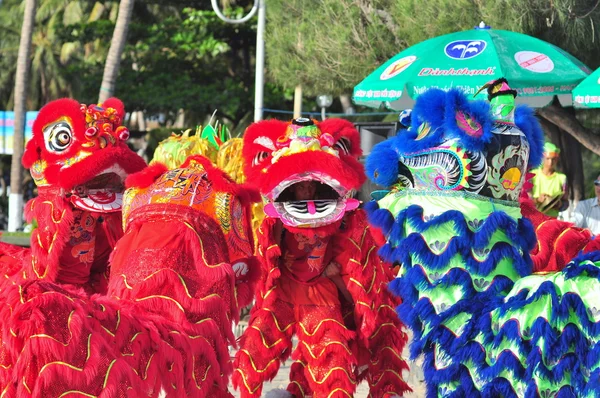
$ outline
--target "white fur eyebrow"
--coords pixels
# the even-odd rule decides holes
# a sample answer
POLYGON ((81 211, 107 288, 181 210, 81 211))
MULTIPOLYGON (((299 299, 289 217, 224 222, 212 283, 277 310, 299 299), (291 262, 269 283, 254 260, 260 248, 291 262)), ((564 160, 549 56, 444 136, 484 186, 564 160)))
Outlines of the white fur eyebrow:
POLYGON ((273 151, 275 150, 275 147, 272 140, 270 138, 263 136, 259 136, 252 142, 254 143, 262 146, 273 151))

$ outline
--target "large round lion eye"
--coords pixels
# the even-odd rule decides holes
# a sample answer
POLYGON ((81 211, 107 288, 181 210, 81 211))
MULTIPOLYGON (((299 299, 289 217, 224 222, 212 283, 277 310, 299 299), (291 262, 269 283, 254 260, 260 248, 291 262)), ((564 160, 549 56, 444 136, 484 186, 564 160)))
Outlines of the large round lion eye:
POLYGON ((48 151, 53 152, 63 152, 70 146, 73 141, 73 136, 71 128, 69 124, 65 121, 61 121, 47 127, 44 131, 44 136, 46 144, 48 151))

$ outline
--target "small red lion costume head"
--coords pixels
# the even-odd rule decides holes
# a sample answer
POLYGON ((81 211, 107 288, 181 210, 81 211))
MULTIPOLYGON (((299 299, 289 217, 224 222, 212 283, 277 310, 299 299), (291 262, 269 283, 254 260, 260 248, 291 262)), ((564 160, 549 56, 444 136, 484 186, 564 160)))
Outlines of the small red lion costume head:
POLYGON ((329 119, 320 123, 308 119, 300 118, 288 123, 276 120, 263 121, 251 125, 245 133, 243 153, 245 162, 245 172, 249 182, 257 186, 266 201, 265 212, 269 217, 279 218, 289 230, 310 228, 321 231, 335 230, 346 212, 357 209, 359 202, 351 197, 365 181, 364 170, 358 159, 361 154, 359 134, 350 122, 340 119, 329 119), (312 195, 308 198, 299 198, 297 194, 298 185, 307 182, 312 183, 312 195))
POLYGON ((34 181, 41 191, 53 191, 70 198, 72 203, 81 209, 98 212, 111 212, 120 211, 125 178, 130 174, 139 171, 145 167, 144 160, 128 148, 126 142, 129 137, 129 131, 121 125, 125 113, 122 102, 115 98, 110 98, 102 105, 83 105, 72 99, 60 99, 49 103, 41 109, 33 125, 33 137, 27 144, 22 160, 24 167, 29 168, 34 181))

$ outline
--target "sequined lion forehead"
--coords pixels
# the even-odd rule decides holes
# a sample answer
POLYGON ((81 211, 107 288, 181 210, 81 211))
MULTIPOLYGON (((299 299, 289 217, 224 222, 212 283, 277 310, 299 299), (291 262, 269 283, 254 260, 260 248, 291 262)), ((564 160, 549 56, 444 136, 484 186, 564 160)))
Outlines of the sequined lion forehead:
MULTIPOLYGON (((41 150, 38 154, 44 159, 43 151, 58 162, 63 154, 71 154, 77 151, 88 152, 104 148, 108 145, 117 145, 121 142, 125 142, 129 137, 129 132, 127 128, 121 125, 124 113, 123 104, 119 100, 112 98, 107 100, 104 106, 94 104, 88 106, 69 99, 63 99, 52 102, 43 107, 34 124, 33 132, 34 138, 31 145, 37 145, 41 150)), ((29 163, 29 157, 33 156, 33 151, 26 153, 25 163, 29 163)))
MULTIPOLYGON (((80 109, 85 115, 86 128, 85 133, 86 138, 92 140, 97 137, 98 139, 98 144, 102 148, 107 145, 107 139, 114 145, 117 139, 125 141, 130 137, 127 127, 121 126, 122 121, 122 117, 114 107, 104 107, 93 104, 88 106, 81 104, 80 109)), ((88 142, 87 146, 91 146, 88 142)), ((81 145, 86 147, 86 144, 81 145)))

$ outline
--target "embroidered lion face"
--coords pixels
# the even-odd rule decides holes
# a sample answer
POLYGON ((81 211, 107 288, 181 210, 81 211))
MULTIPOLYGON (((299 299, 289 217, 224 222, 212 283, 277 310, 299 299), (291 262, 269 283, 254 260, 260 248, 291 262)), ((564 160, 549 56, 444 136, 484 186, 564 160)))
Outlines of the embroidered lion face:
POLYGON ((289 228, 319 228, 339 222, 345 213, 358 207, 358 201, 352 198, 364 181, 365 177, 362 166, 358 160, 361 153, 358 132, 349 121, 338 119, 331 119, 318 123, 308 119, 296 119, 289 123, 276 120, 263 121, 250 126, 244 136, 244 146, 243 151, 247 181, 258 187, 266 203, 265 212, 269 217, 280 218, 284 225, 289 228))
POLYGON ((121 211, 122 193, 124 189, 124 181, 127 175, 139 171, 145 167, 145 161, 126 146, 126 142, 129 137, 129 131, 121 125, 124 115, 123 103, 115 98, 110 98, 102 105, 83 105, 72 99, 60 99, 49 103, 41 109, 33 126, 33 137, 27 144, 22 161, 24 167, 29 168, 36 185, 42 190, 54 190, 63 196, 68 197, 76 207, 86 210, 100 212, 112 212, 121 211))

